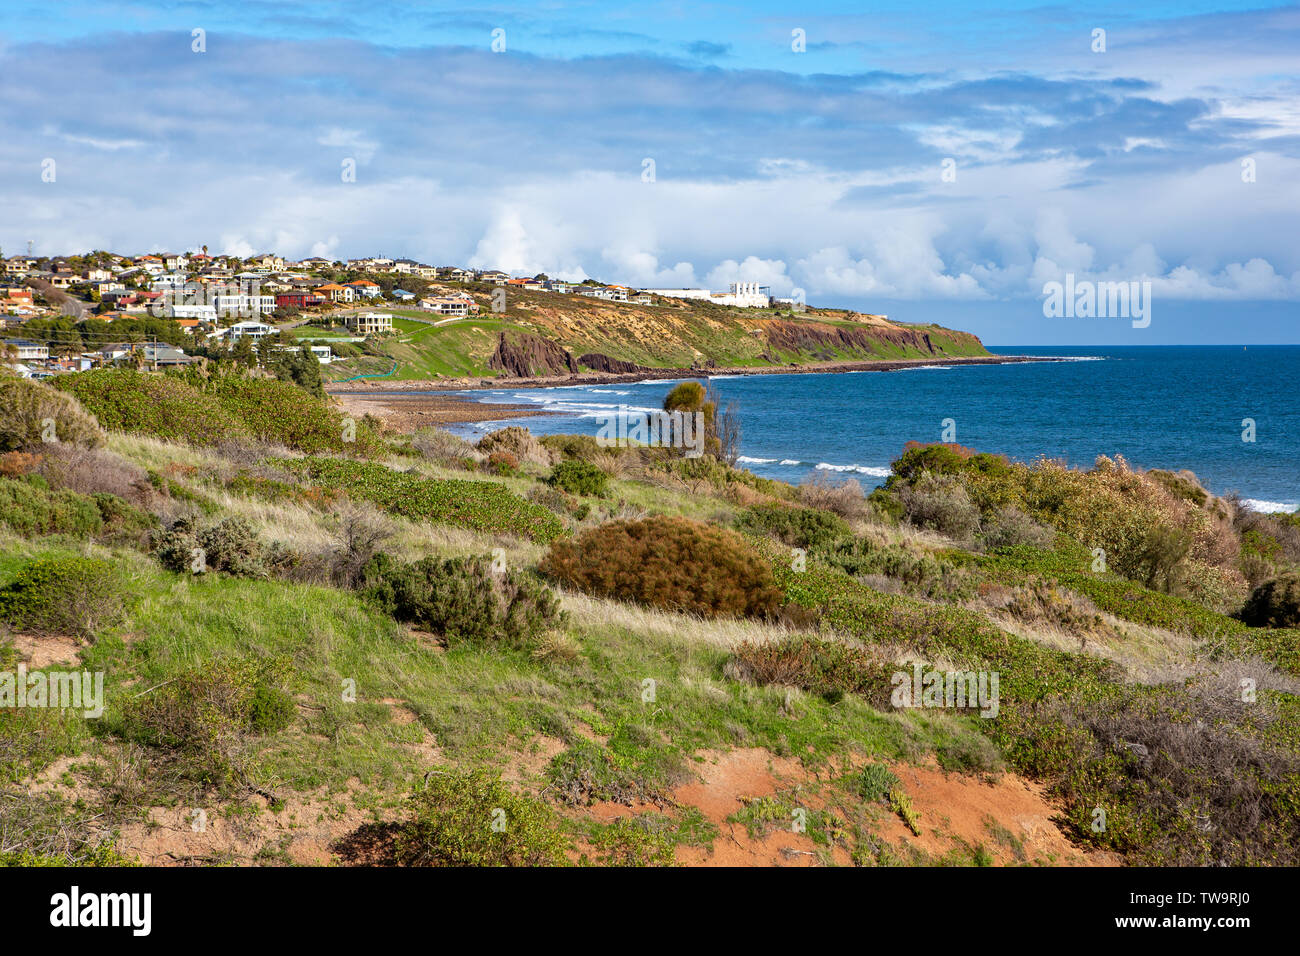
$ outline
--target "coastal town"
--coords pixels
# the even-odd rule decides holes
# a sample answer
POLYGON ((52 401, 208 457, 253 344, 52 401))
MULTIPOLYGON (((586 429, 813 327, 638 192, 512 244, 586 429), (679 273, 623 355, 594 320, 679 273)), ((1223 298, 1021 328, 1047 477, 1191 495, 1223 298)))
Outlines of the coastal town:
POLYGON ((724 293, 698 288, 636 288, 593 280, 567 281, 545 275, 513 276, 504 271, 428 265, 408 258, 371 257, 343 260, 315 257, 293 260, 272 252, 250 256, 210 254, 206 245, 199 252, 120 255, 102 251, 70 256, 0 255, 0 360, 23 377, 40 378, 118 364, 161 369, 239 350, 255 360, 276 352, 308 352, 324 365, 350 354, 344 346, 393 332, 393 311, 437 325, 476 316, 485 304, 494 311, 503 311, 498 290, 584 297, 611 302, 650 306, 676 300, 740 308, 799 307, 800 298, 774 299, 769 288, 754 282, 736 282, 724 293))

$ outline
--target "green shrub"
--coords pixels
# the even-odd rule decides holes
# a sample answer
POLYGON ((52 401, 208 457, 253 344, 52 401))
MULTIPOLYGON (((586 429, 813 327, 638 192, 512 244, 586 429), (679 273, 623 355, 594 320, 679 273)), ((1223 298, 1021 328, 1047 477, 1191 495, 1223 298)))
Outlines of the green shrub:
POLYGON ((153 373, 130 369, 100 369, 57 378, 57 387, 71 393, 98 417, 104 428, 141 433, 168 440, 181 440, 197 445, 215 445, 225 441, 255 439, 287 446, 310 454, 331 451, 373 456, 384 447, 376 429, 366 421, 353 421, 293 383, 270 378, 256 378, 233 372, 223 372, 205 377, 196 370, 172 373, 153 373))
POLYGON ((935 530, 959 542, 969 542, 980 529, 980 511, 959 479, 950 475, 925 473, 912 485, 902 486, 897 493, 907 519, 919 527, 935 530))
POLYGON ((608 483, 608 475, 595 465, 583 460, 565 460, 555 464, 545 483, 574 495, 602 497, 607 493, 608 483))
POLYGON ((34 449, 55 441, 91 448, 102 446, 104 438, 98 422, 76 399, 46 384, 34 380, 3 376, 0 380, 0 452, 34 449))
POLYGON ((858 794, 868 803, 884 802, 888 800, 889 796, 900 784, 900 780, 886 765, 878 763, 869 763, 863 768, 856 781, 858 794))
POLYGON ((1056 536, 1054 530, 1038 523, 1015 506, 1007 506, 997 511, 986 524, 982 536, 984 546, 990 549, 1028 545, 1043 548, 1050 547, 1056 536))
POLYGON ((245 518, 232 516, 208 524, 195 517, 182 517, 169 529, 156 536, 155 549, 158 560, 166 569, 180 573, 222 572, 236 576, 259 578, 285 573, 297 563, 299 557, 278 543, 265 545, 245 518))
POLYGON ((604 828, 591 841, 601 865, 620 867, 675 866, 675 845, 672 822, 661 815, 647 814, 633 817, 620 817, 604 828))
POLYGON ((731 675, 757 684, 795 687, 835 702, 850 692, 859 696, 880 710, 890 710, 891 676, 899 668, 884 657, 846 643, 803 636, 794 636, 784 640, 759 643, 745 642, 738 646, 727 669, 731 675))
POLYGON ((546 631, 563 625, 566 619, 554 594, 547 587, 529 580, 525 573, 512 569, 493 570, 491 556, 448 559, 429 557, 407 564, 399 563, 383 553, 373 557, 364 572, 365 594, 394 618, 446 636, 447 643, 496 644, 517 648, 530 645, 546 631))
POLYGON ((0 619, 16 629, 40 633, 66 634, 88 639, 100 630, 118 623, 123 616, 126 604, 121 584, 112 565, 106 561, 79 556, 38 558, 23 566, 11 582, 0 590, 0 619))
POLYGON ((397 862, 405 866, 562 866, 568 864, 565 852, 569 845, 552 810, 539 800, 516 795, 487 769, 465 771, 449 768, 430 771, 423 788, 416 791, 409 801, 407 817, 399 827, 393 848, 397 862))
POLYGON ((498 482, 455 479, 431 479, 414 472, 400 472, 377 463, 330 458, 276 459, 274 464, 328 489, 344 492, 353 499, 369 501, 388 512, 405 518, 449 523, 488 533, 508 533, 547 543, 565 531, 558 517, 547 508, 525 501, 498 482))
POLYGON ((808 508, 799 508, 776 503, 753 506, 739 515, 735 525, 742 530, 773 535, 788 546, 809 549, 825 547, 851 533, 849 525, 839 516, 829 512, 808 508))
POLYGON ((127 701, 121 715, 121 734, 131 741, 168 751, 181 762, 186 773, 204 782, 219 785, 227 783, 247 768, 248 737, 273 734, 289 727, 295 715, 295 706, 286 689, 292 671, 287 659, 221 658, 187 670, 127 701))
POLYGON ((1300 628, 1300 572, 1291 572, 1265 582, 1253 590, 1240 613, 1242 621, 1253 627, 1286 628, 1300 628))
POLYGON ((958 566, 929 554, 918 554, 899 544, 879 546, 864 538, 850 538, 818 553, 828 564, 854 576, 881 575, 902 583, 908 592, 939 600, 953 601, 967 599, 974 596, 976 585, 973 575, 958 566))
POLYGON ((782 599, 765 562, 742 537, 730 531, 682 518, 655 516, 636 521, 612 521, 584 532, 576 541, 557 541, 540 564, 541 572, 563 584, 589 593, 709 617, 724 615, 775 616, 782 599))
POLYGON ((103 517, 94 499, 65 490, 52 491, 40 476, 28 476, 23 479, 0 478, 0 522, 19 535, 30 537, 35 535, 64 534, 85 537, 97 535, 103 529, 103 517))

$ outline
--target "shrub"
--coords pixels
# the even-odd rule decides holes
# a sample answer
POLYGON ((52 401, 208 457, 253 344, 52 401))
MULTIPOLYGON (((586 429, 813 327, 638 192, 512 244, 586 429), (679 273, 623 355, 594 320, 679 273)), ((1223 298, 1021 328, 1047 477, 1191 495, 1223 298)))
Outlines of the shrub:
POLYGON ((856 788, 859 795, 866 801, 870 803, 883 802, 888 800, 889 796, 900 784, 900 780, 886 765, 877 763, 870 763, 863 768, 856 782, 856 788))
POLYGON ((890 708, 891 676, 898 668, 885 657, 846 643, 805 636, 794 636, 784 640, 759 643, 745 642, 737 647, 727 668, 730 676, 761 685, 790 686, 818 695, 835 702, 848 693, 856 694, 878 709, 886 710, 890 708))
POLYGON ((857 577, 880 575, 901 582, 908 591, 941 600, 959 600, 973 596, 975 585, 972 575, 957 566, 928 554, 918 554, 901 545, 895 544, 880 546, 864 538, 854 538, 839 542, 836 546, 823 551, 822 556, 827 563, 857 577))
POLYGON ((774 616, 781 602, 781 591, 774 585, 770 568, 745 540, 733 532, 682 518, 656 516, 634 521, 615 520, 584 532, 576 541, 557 541, 540 564, 543 573, 567 586, 598 595, 710 617, 725 615, 774 616))
POLYGON ((622 867, 675 866, 673 830, 671 821, 654 813, 633 817, 620 817, 601 830, 591 841, 598 854, 600 865, 622 867))
POLYGON ((46 384, 28 379, 0 377, 0 452, 32 450, 51 444, 56 441, 83 447, 97 447, 103 444, 103 434, 94 416, 88 413, 76 399, 46 384), (52 433, 46 426, 53 424, 52 433))
POLYGON ((185 764, 185 771, 206 783, 222 785, 244 770, 248 736, 273 734, 291 725, 296 709, 286 687, 292 671, 287 659, 226 658, 205 663, 129 699, 121 716, 121 733, 129 740, 170 751, 185 764))
POLYGON ((118 579, 110 562, 84 557, 46 557, 33 560, 21 568, 14 580, 0 590, 0 619, 17 629, 39 633, 68 634, 89 639, 100 629, 116 624, 124 615, 125 601, 118 579))
POLYGON ((999 511, 987 522, 982 536, 985 547, 992 549, 1025 545, 1043 548, 1049 548, 1055 539, 1055 533, 1052 529, 1039 524, 1015 506, 1007 506, 999 511))
POLYGON ((577 460, 565 460, 556 464, 546 480, 547 484, 574 495, 602 497, 607 493, 608 477, 601 469, 587 461, 577 460))
POLYGON ((0 524, 23 536, 62 534, 84 537, 96 535, 102 530, 103 520, 99 508, 93 499, 65 490, 51 491, 45 481, 36 475, 23 480, 0 478, 0 524))
POLYGON ((694 412, 703 410, 706 398, 706 390, 701 383, 694 381, 687 381, 679 384, 670 391, 663 401, 663 410, 669 412, 677 411, 694 412))
POLYGON ((491 771, 480 769, 467 772, 449 768, 430 771, 422 789, 416 791, 409 801, 407 819, 400 825, 393 848, 397 862, 407 866, 561 866, 567 863, 565 852, 568 845, 551 810, 539 800, 516 795, 491 771))
POLYGON ((519 461, 514 455, 506 451, 499 450, 491 453, 486 460, 485 467, 490 472, 505 477, 517 474, 519 469, 519 461))
POLYGON ((471 443, 441 428, 432 427, 418 430, 412 435, 411 445, 421 456, 443 467, 459 468, 466 459, 474 459, 480 457, 471 443))
POLYGON ((799 501, 808 507, 832 512, 848 519, 855 519, 863 517, 871 511, 858 480, 851 478, 841 483, 836 484, 822 471, 818 471, 798 486, 797 490, 799 501))
POLYGON ((448 643, 495 644, 518 648, 533 644, 546 630, 564 625, 566 619, 555 596, 549 589, 528 579, 522 572, 511 569, 493 571, 492 558, 485 556, 450 559, 427 557, 411 564, 398 563, 383 553, 375 556, 365 570, 366 595, 393 617, 443 635, 448 643))
POLYGON ((1279 628, 1300 628, 1300 572, 1292 572, 1261 584, 1253 590, 1241 611, 1241 619, 1249 626, 1279 628))
POLYGON ((182 573, 224 572, 235 576, 259 578, 285 573, 296 564, 298 557, 278 543, 269 546, 263 543, 246 519, 238 516, 231 516, 214 523, 205 523, 195 517, 181 517, 171 528, 157 536, 155 549, 159 562, 169 570, 182 573))
POLYGON ((774 535, 788 546, 808 549, 825 547, 851 533, 849 526, 842 518, 827 511, 794 507, 774 503, 755 506, 746 510, 737 519, 736 524, 739 529, 774 535))
POLYGON ((498 482, 426 478, 414 472, 398 472, 381 464, 329 458, 277 459, 276 465, 326 488, 344 492, 354 499, 370 501, 387 512, 410 519, 446 522, 489 533, 507 533, 547 542, 564 532, 564 526, 552 511, 525 501, 498 482))
POLYGON ((519 461, 548 467, 552 464, 553 456, 549 448, 542 444, 528 429, 518 426, 512 426, 487 433, 476 445, 480 451, 489 454, 496 452, 506 452, 512 455, 519 461))
POLYGON ((900 488, 898 494, 905 516, 918 527, 932 529, 961 543, 971 540, 980 527, 980 513, 962 483, 954 476, 925 473, 912 485, 900 488))
POLYGON ((98 417, 103 427, 203 445, 217 445, 225 441, 254 439, 275 443, 311 454, 328 450, 366 455, 377 453, 384 446, 375 428, 367 421, 355 422, 293 383, 229 372, 207 376, 194 369, 181 373, 153 373, 129 369, 100 369, 57 378, 57 387, 73 394, 98 417))

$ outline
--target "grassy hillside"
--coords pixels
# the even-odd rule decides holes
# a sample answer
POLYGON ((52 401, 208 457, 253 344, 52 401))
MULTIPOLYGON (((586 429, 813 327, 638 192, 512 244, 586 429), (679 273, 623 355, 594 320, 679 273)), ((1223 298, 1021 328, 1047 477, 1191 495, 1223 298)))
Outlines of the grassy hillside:
POLYGON ((502 331, 513 337, 530 333, 557 344, 577 358, 592 353, 650 368, 674 368, 713 364, 725 367, 755 367, 796 363, 989 354, 975 336, 935 326, 911 326, 838 310, 811 309, 801 314, 773 310, 741 309, 696 302, 670 302, 649 306, 601 301, 574 295, 510 291, 505 313, 490 313, 491 297, 479 294, 481 316, 433 326, 428 313, 395 309, 395 335, 378 343, 373 355, 333 364, 325 370, 331 381, 362 374, 386 374, 397 366, 392 379, 428 379, 443 376, 492 376, 500 373, 487 365, 502 331))
MULTIPOLYGON (((1300 840, 1300 608, 1282 596, 1300 564, 1300 523, 1250 514, 1208 494, 1186 473, 1134 472, 1117 459, 1081 472, 933 445, 905 450, 887 487, 865 499, 856 484, 787 486, 707 458, 686 460, 664 450, 599 448, 592 439, 505 431, 474 448, 443 432, 375 435, 369 446, 298 450, 245 432, 220 442, 175 434, 166 416, 118 417, 107 433, 50 386, 25 382, 10 414, 38 414, 53 395, 60 443, 18 426, 0 460, 0 670, 102 672, 105 710, 0 707, 0 863, 661 865, 668 864, 829 865, 1294 864, 1300 840), (915 668, 998 676, 996 706, 942 700, 901 707, 894 694, 915 668), (1250 595, 1271 594, 1269 627, 1252 624, 1250 595), (511 823, 503 832, 487 826, 501 807, 511 823)), ((261 423, 276 412, 231 384, 179 394, 186 407, 261 423)), ((92 404, 158 385, 88 378, 74 390, 92 404)), ((334 414, 304 394, 280 401, 292 421, 334 414)))

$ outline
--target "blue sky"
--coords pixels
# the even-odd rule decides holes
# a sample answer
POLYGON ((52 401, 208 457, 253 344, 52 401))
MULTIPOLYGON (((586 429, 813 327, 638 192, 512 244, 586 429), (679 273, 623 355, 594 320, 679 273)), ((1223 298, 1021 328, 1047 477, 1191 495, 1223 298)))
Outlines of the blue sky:
POLYGON ((1099 5, 1086 10, 1034 3, 969 4, 733 3, 358 4, 354 2, 18 3, 0 22, 0 249, 52 253, 108 248, 122 252, 191 249, 348 257, 375 253, 656 287, 761 280, 780 295, 802 288, 810 301, 971 328, 993 344, 1297 342, 1300 313, 1300 7, 1208 2, 1099 5), (1044 319, 1041 287, 1069 272, 1082 281, 1151 281, 1152 324, 1137 330, 1125 319, 1044 319))

